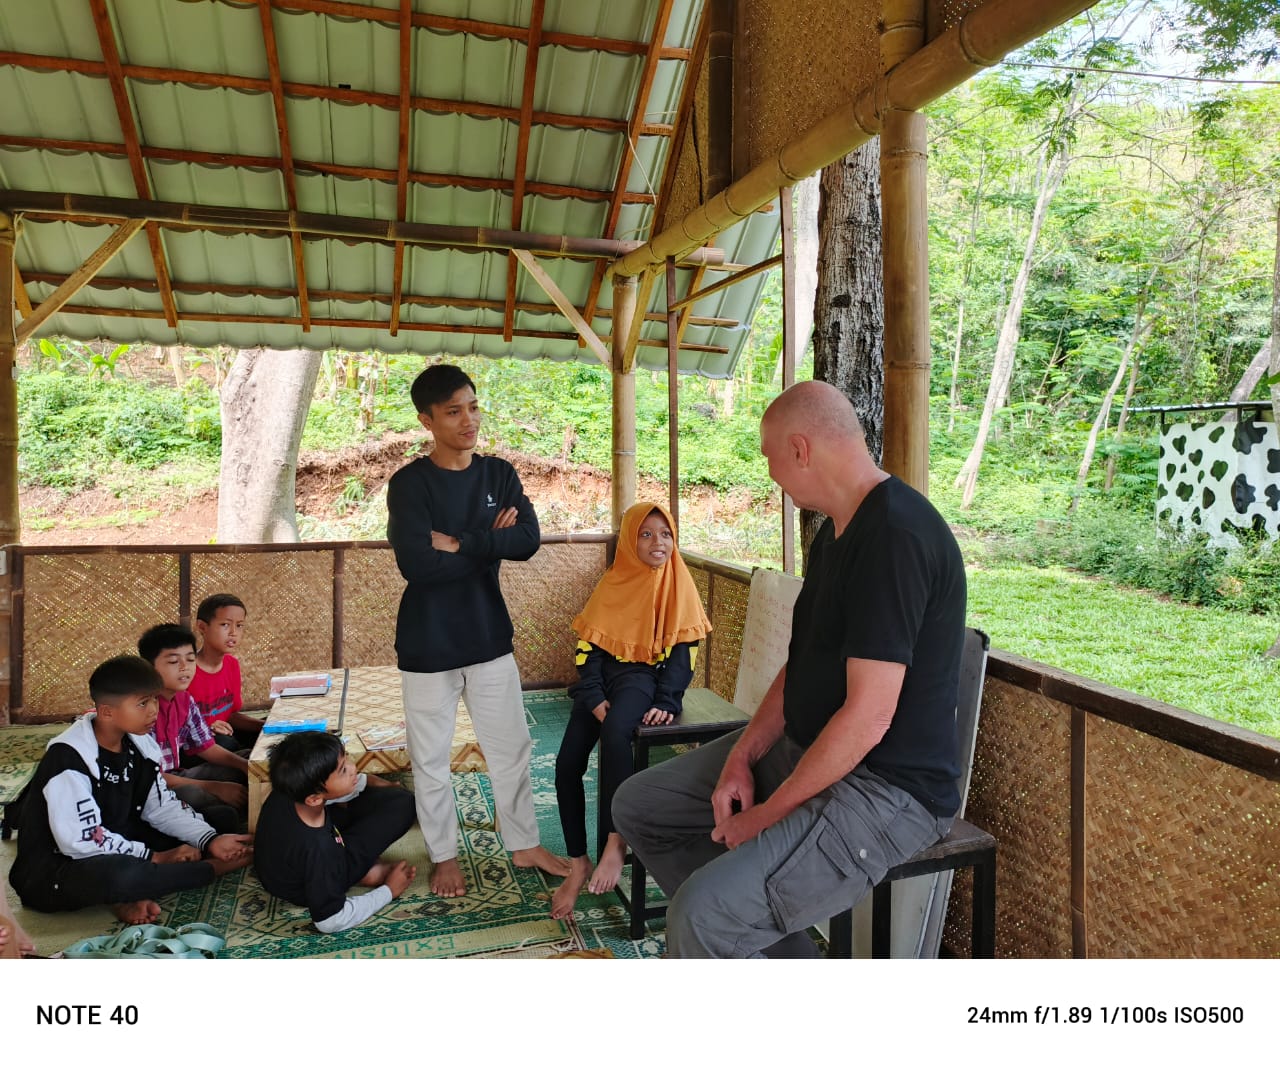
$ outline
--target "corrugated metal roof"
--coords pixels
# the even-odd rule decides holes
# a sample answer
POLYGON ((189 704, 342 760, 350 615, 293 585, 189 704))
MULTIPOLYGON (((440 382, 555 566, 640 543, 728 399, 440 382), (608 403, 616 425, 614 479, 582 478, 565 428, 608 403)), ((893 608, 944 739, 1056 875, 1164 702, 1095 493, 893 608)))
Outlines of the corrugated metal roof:
MULTIPOLYGON (((402 181, 406 221, 597 238, 648 239, 706 0, 547 0, 537 35, 530 33, 536 0, 411 0, 407 147, 400 157, 401 10, 394 0, 345 4, 322 0, 271 0, 268 35, 257 4, 222 0, 103 0, 101 26, 88 0, 0 1, 0 189, 299 212, 395 221, 402 181), (289 156, 277 124, 270 57, 275 45, 289 156), (524 100, 531 35, 540 38, 532 95, 524 100), (127 106, 123 124, 115 90, 127 106)), ((163 225, 158 259, 142 231, 38 333, 168 344, 371 349, 425 354, 595 360, 537 283, 521 268, 510 296, 506 251, 404 246, 398 332, 391 334, 397 248, 390 242, 303 235, 301 273, 288 234, 187 228, 163 225), (167 324, 162 276, 171 281, 177 326, 167 324), (511 301, 514 338, 504 343, 502 331, 511 301), (303 331, 303 286, 313 329, 303 331)), ((28 212, 16 247, 27 299, 37 306, 111 233, 110 220, 28 212)), ((761 274, 698 302, 684 331, 680 367, 712 376, 731 374, 765 277, 761 274)), ((611 332, 612 291, 593 260, 540 256, 538 260, 603 338, 611 332)), ((753 264, 769 256, 777 241, 778 215, 761 212, 718 239, 730 263, 753 264)), ((645 323, 635 364, 665 369, 665 319, 645 323)), ((722 276, 681 269, 680 293, 722 276)), ((649 310, 665 311, 664 285, 657 284, 649 310)))

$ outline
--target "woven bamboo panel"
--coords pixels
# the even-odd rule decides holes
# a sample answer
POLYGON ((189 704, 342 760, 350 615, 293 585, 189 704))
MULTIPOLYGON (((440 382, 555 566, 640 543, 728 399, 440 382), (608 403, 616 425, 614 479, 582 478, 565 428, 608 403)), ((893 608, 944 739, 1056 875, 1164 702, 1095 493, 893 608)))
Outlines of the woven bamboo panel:
POLYGON ((1280 957, 1280 784, 1092 715, 1087 718, 1086 779, 1086 916, 1089 957, 1280 957))
MULTIPOLYGON (((988 676, 985 684, 974 765, 966 817, 997 837, 997 955, 1003 957, 1064 957, 1072 955, 1070 900, 1070 711, 1066 706, 988 676)), ((946 945, 967 954, 970 943, 970 878, 966 871, 954 883, 944 937, 946 945)))
POLYGON ((243 639, 236 653, 242 667, 244 707, 250 708, 267 706, 270 677, 307 667, 326 666, 332 664, 333 610, 333 551, 292 547, 288 549, 240 553, 191 554, 191 594, 193 619, 200 601, 212 593, 227 592, 237 595, 246 604, 247 616, 243 639))
POLYGON ((713 630, 713 638, 710 650, 710 689, 732 703, 736 688, 739 658, 750 589, 749 582, 742 582, 717 574, 714 579, 714 602, 710 612, 713 630))
POLYGON ((87 685, 89 674, 103 660, 121 654, 137 654, 136 640, 149 626, 177 619, 179 604, 179 568, 177 555, 160 553, 118 554, 108 551, 70 555, 27 556, 24 561, 23 673, 22 720, 79 714, 90 706, 87 685))
MULTIPOLYGON (((695 668, 694 687, 710 687, 710 677, 708 669, 709 664, 707 654, 715 641, 711 640, 702 644, 695 668)), ((709 585, 710 575, 706 570, 689 565, 689 569, 696 586, 705 612, 709 605, 709 585)))
POLYGON ((747 131, 749 165, 754 166, 867 88, 879 74, 879 42, 877 25, 881 12, 880 0, 862 0, 833 6, 829 0, 739 0, 744 37, 735 55, 744 58, 741 66, 735 65, 735 108, 747 108, 746 122, 738 129, 747 131))
POLYGON ((570 684, 578 679, 573 654, 577 642, 570 623, 584 606, 605 568, 607 545, 603 543, 545 544, 528 562, 505 562, 501 571, 502 586, 515 629, 515 655, 522 681, 570 684))
POLYGON ((343 663, 348 666, 394 665, 396 661, 394 644, 396 616, 404 584, 395 562, 394 552, 390 548, 346 549, 343 562, 343 663))

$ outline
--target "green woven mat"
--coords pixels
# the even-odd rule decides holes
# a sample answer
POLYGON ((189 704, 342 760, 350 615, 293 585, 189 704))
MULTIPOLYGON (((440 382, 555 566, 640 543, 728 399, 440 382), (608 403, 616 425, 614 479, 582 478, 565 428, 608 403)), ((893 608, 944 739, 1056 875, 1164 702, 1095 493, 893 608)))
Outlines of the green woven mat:
POLYGON ((67 723, 35 726, 12 726, 0 728, 0 805, 13 801, 33 773, 49 741, 59 733, 67 729, 67 723))

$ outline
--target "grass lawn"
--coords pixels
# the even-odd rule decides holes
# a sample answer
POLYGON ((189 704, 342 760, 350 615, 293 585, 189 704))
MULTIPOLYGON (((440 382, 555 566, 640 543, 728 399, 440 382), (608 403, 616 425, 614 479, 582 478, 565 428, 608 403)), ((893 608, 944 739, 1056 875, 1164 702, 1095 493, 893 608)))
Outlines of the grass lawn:
POLYGON ((1065 569, 969 563, 969 623, 990 634, 992 646, 1255 731, 1280 738, 1280 661, 1261 657, 1280 632, 1280 615, 1263 616, 1176 603, 1146 591, 1119 588, 1065 569))

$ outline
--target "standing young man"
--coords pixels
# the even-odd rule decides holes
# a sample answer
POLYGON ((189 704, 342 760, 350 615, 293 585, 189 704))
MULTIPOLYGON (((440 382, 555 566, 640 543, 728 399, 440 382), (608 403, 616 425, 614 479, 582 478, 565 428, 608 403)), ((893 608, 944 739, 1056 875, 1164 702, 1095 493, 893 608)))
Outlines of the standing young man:
POLYGON ((527 560, 539 549, 538 520, 513 467, 502 459, 474 454, 482 418, 472 380, 458 367, 441 363, 424 370, 410 387, 420 423, 434 437, 433 451, 401 468, 388 483, 388 536, 406 584, 397 618, 396 649, 401 675, 408 741, 413 766, 417 815, 434 868, 430 887, 438 896, 455 897, 466 893, 466 880, 458 863, 457 820, 451 785, 450 754, 459 697, 464 697, 490 772, 502 837, 516 867, 535 867, 559 877, 569 874, 569 862, 542 848, 534 811, 529 770, 532 743, 524 717, 519 674, 513 655, 513 627, 498 581, 501 560, 527 560))

